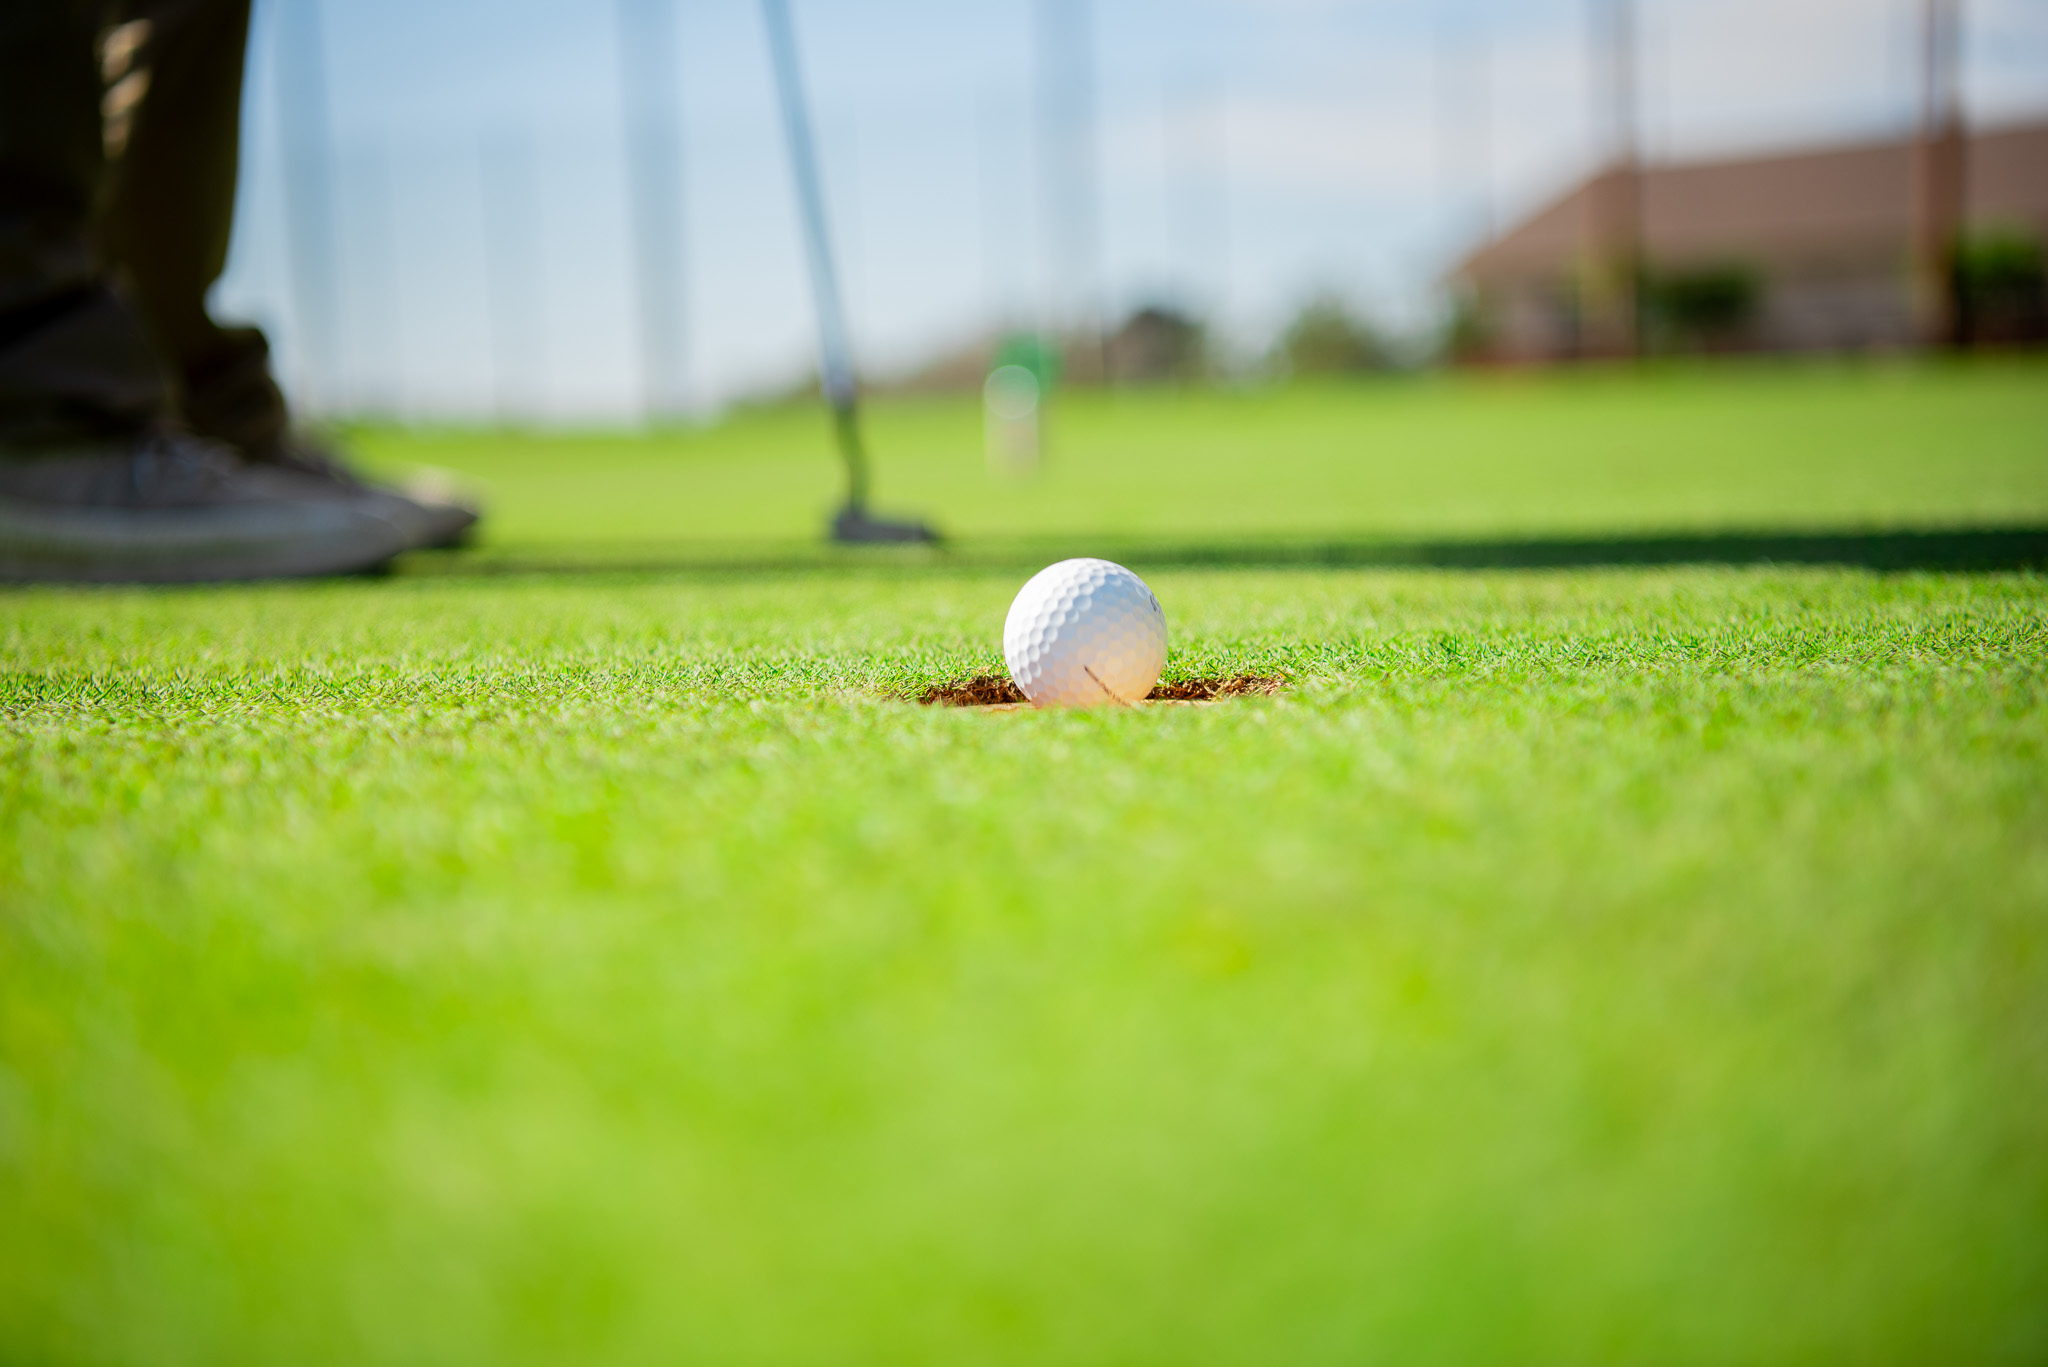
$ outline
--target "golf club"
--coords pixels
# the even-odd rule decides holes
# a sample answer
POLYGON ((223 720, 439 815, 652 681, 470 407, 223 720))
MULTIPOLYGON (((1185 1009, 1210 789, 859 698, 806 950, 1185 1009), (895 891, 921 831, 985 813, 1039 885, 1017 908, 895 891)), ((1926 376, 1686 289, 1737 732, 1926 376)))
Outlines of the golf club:
POLYGON ((930 542, 940 539, 934 530, 921 522, 878 519, 868 511, 869 471, 859 424, 857 383, 827 225, 821 182, 787 0, 761 0, 796 190, 817 317, 821 388, 833 415, 835 438, 847 472, 847 500, 831 522, 831 539, 841 542, 930 542))

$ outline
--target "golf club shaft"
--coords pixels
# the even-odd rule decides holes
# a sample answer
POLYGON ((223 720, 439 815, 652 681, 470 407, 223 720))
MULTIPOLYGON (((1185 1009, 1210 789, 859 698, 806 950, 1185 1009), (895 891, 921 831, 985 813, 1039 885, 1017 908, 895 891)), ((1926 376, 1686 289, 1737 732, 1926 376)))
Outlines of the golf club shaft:
POLYGON ((821 387, 834 415, 835 433, 848 476, 848 505, 857 509, 865 506, 868 485, 865 453, 859 434, 855 375, 829 235, 812 131, 787 0, 761 0, 803 226, 818 327, 821 387))

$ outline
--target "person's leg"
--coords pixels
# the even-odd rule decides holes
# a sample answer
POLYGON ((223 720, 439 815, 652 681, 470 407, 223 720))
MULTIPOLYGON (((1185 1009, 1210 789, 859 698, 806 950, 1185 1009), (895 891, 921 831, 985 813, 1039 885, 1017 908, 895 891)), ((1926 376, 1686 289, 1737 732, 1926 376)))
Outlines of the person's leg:
MULTIPOLYGON (((136 200, 144 217, 127 219, 150 264, 113 282, 95 228, 109 192, 108 162, 122 160, 154 81, 140 27, 106 28, 120 13, 102 0, 0 0, 0 579, 196 580, 345 572, 370 568, 428 540, 437 526, 425 511, 405 500, 307 470, 246 464, 231 448, 184 431, 172 420, 172 382, 152 338, 174 336, 176 324, 146 326, 131 294, 163 279, 154 269, 183 252, 201 255, 184 278, 209 282, 218 271, 226 230, 210 259, 180 205, 180 128, 158 119, 153 130, 168 177, 136 200), (150 241, 163 217, 165 255, 150 241)), ((189 163, 195 189, 217 164, 195 143, 189 163)), ((206 8, 165 6, 167 17, 179 22, 206 8)), ((176 99, 183 74, 172 63, 170 87, 176 99)))
MULTIPOLYGON (((271 371, 266 338, 254 327, 222 327, 207 312, 207 294, 225 267, 233 221, 239 157, 240 111, 251 0, 115 0, 125 33, 133 35, 135 70, 145 72, 146 90, 112 140, 121 144, 100 214, 98 235, 102 256, 143 317, 158 352, 170 363, 179 416, 192 431, 228 444, 252 461, 288 465, 363 489, 362 483, 338 458, 291 429, 288 405, 271 371)), ((422 495, 410 500, 421 546, 447 545, 461 538, 476 521, 476 510, 466 504, 422 495)))
POLYGON ((135 69, 145 73, 146 89, 131 111, 98 221, 101 255, 139 310, 158 351, 170 364, 180 416, 196 432, 227 442, 252 460, 278 459, 289 421, 286 403, 271 373, 266 339, 254 327, 223 328, 207 313, 206 296, 225 266, 233 220, 239 157, 240 112, 251 0, 118 0, 117 13, 135 39, 135 69))
POLYGON ((105 283, 94 249, 91 226, 103 185, 102 85, 94 44, 107 16, 103 0, 0 0, 0 457, 73 441, 118 438, 143 428, 167 412, 166 378, 137 316, 105 283))

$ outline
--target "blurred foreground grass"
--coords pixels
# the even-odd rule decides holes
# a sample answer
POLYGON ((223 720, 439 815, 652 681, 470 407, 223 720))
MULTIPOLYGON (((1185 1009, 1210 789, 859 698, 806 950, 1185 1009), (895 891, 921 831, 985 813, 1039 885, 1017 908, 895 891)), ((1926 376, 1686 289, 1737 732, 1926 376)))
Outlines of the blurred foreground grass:
MULTIPOLYGON (((1284 671, 1280 698, 1086 716, 930 711, 900 700, 921 683, 990 667, 1013 573, 903 567, 532 575, 163 591, 19 590, 0 595, 0 1361, 44 1363, 507 1363, 2036 1362, 2048 1353, 2048 588, 2039 576, 1704 569, 1562 573, 1149 572, 1176 633, 1170 672, 1284 671)), ((2036 393, 1991 370, 1934 377, 1920 443, 1869 454, 1886 423, 1803 437, 1709 470, 1646 471, 1637 526, 1707 507, 1761 509, 1767 475, 1798 519, 1822 517, 1820 470, 1882 469, 1865 516, 2004 518, 2040 515, 2036 393)), ((481 439, 431 439, 497 473, 506 546, 656 538, 654 509, 753 507, 760 537, 808 530, 746 466, 816 460, 810 422, 773 414, 666 446, 594 445, 608 501, 481 439)), ((1562 419, 1469 437, 1469 469, 1551 461, 1551 518, 1604 507, 1562 419)), ((1326 515, 1287 464, 1290 412, 1277 396, 1143 400, 1191 444, 1233 403, 1276 405, 1273 465, 1303 527, 1326 515)), ((1687 448, 1690 419, 1792 378, 1731 374, 1725 403, 1638 409, 1640 449, 1687 448)), ((1272 530, 1228 495, 1221 437, 1176 523, 1272 530)), ((1473 400, 1565 409, 1588 382, 1587 432, 1637 400, 1589 379, 1473 400)), ((1304 412, 1399 413, 1423 392, 1302 393, 1304 412)), ((1472 479, 1464 526, 1525 529, 1495 481, 1472 479)), ((1115 516, 1075 492, 1070 527, 1115 516)))

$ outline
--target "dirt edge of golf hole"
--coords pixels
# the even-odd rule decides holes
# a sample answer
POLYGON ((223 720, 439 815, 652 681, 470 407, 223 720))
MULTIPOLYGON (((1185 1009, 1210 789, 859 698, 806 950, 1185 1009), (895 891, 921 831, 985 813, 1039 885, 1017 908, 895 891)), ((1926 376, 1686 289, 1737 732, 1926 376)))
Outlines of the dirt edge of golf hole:
MULTIPOLYGON (((1145 702, 1204 703, 1231 696, 1268 696, 1278 693, 1287 681, 1282 677, 1241 674, 1217 676, 1162 682, 1153 688, 1145 702)), ((921 705, 971 708, 1029 706, 1028 701, 1014 681, 1005 676, 982 674, 965 681, 929 686, 916 699, 921 705)))

